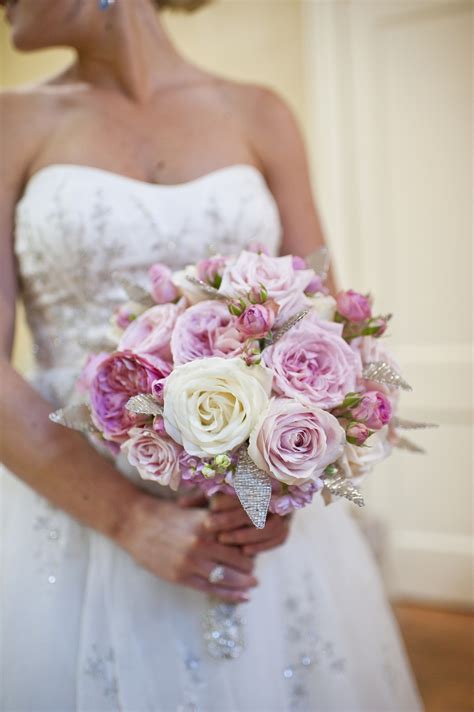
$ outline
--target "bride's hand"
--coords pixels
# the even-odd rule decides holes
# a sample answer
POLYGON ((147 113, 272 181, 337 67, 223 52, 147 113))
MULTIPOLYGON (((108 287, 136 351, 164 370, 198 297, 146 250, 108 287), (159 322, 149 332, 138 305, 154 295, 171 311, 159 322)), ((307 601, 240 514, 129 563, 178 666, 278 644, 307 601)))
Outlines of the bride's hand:
POLYGON ((258 530, 249 520, 237 498, 232 496, 219 494, 212 498, 211 502, 212 520, 212 526, 219 532, 217 539, 221 544, 239 545, 244 555, 250 556, 282 545, 287 539, 289 532, 290 516, 268 515, 265 527, 258 530))
POLYGON ((142 566, 163 579, 206 592, 226 601, 238 603, 249 600, 249 589, 258 583, 252 573, 254 562, 250 556, 243 553, 240 548, 217 542, 215 535, 215 522, 211 519, 214 515, 207 509, 192 507, 180 507, 175 502, 158 499, 141 493, 130 507, 130 513, 116 538, 118 543, 142 566), (217 565, 221 565, 224 577, 219 583, 212 584, 208 580, 209 574, 217 565))

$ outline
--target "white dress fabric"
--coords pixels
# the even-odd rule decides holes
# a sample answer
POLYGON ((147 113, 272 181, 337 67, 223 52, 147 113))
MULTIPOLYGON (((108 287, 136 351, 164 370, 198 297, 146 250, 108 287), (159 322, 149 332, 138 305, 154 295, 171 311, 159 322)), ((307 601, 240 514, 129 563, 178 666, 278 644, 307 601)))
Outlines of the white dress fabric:
MULTIPOLYGON (((1 695, 3 712, 289 712, 414 712, 422 708, 375 564, 362 536, 342 501, 325 508, 319 499, 294 517, 291 535, 284 546, 259 556, 256 573, 261 583, 240 611, 244 620, 245 648, 237 659, 214 659, 203 643, 202 619, 209 605, 206 595, 165 582, 142 569, 117 546, 52 506, 5 469, 2 474, 2 542, 1 695)), ((158 186, 86 166, 54 165, 40 170, 30 181, 17 209, 16 251, 28 318, 34 336, 37 367, 31 383, 57 408, 70 400, 74 380, 87 352, 99 348, 108 330, 108 318, 125 296, 112 275, 117 271, 142 284, 151 263, 161 261, 176 269, 216 252, 233 253, 258 240, 275 253, 282 233, 277 207, 262 175, 253 166, 233 165, 180 185, 158 186)))

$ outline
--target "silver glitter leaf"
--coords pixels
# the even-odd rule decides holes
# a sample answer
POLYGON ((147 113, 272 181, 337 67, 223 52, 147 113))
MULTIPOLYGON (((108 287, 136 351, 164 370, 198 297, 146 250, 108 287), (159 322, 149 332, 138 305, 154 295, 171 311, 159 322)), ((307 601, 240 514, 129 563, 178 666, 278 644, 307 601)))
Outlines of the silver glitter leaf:
POLYGON ((345 476, 343 468, 336 462, 332 467, 332 474, 326 474, 322 479, 325 487, 333 496, 342 497, 346 499, 360 507, 366 506, 359 489, 345 476))
POLYGON ((55 411, 49 414, 49 420, 56 424, 82 432, 95 432, 96 429, 92 421, 89 406, 83 402, 82 404, 70 405, 55 411))
POLYGON ((431 428, 435 428, 440 427, 435 423, 419 422, 401 418, 396 416, 391 419, 390 424, 396 428, 410 430, 415 430, 431 428))
POLYGON ((295 315, 289 319, 279 328, 273 332, 273 335, 271 340, 271 344, 275 343, 283 337, 287 332, 301 321, 308 314, 310 310, 307 309, 300 312, 295 315))
POLYGON ((395 443, 395 447, 399 449, 405 450, 414 453, 421 454, 425 454, 426 451, 421 447, 412 441, 405 437, 399 437, 395 443))
POLYGON ((203 281, 197 278, 192 275, 186 275, 186 279, 191 283, 196 286, 200 289, 211 298, 218 299, 226 300, 228 297, 215 288, 203 281))
POLYGON ((396 370, 385 361, 377 361, 375 362, 370 362, 365 365, 362 375, 364 379, 393 386, 408 391, 412 391, 411 387, 396 370))
POLYGON ((136 414, 149 415, 151 416, 162 415, 163 411, 163 407, 158 403, 152 395, 148 394, 139 394, 131 397, 127 402, 125 406, 127 410, 136 414))
POLYGON ((151 296, 146 290, 136 283, 132 282, 128 277, 120 273, 116 272, 113 275, 114 279, 118 282, 132 301, 137 302, 146 307, 150 307, 155 305, 155 303, 151 296))
POLYGON ((327 247, 323 247, 308 255, 305 259, 308 267, 314 270, 316 274, 324 278, 327 274, 329 269, 330 259, 329 251, 327 247))
POLYGON ((202 622, 205 646, 209 655, 217 659, 234 659, 238 658, 244 649, 245 644, 242 619, 238 612, 237 604, 225 603, 216 598, 209 598, 208 608, 204 614, 202 622))
POLYGON ((272 491, 271 480, 270 476, 256 465, 250 457, 246 448, 242 448, 240 452, 239 457, 232 480, 236 493, 245 511, 254 525, 260 529, 264 528, 265 524, 272 491))

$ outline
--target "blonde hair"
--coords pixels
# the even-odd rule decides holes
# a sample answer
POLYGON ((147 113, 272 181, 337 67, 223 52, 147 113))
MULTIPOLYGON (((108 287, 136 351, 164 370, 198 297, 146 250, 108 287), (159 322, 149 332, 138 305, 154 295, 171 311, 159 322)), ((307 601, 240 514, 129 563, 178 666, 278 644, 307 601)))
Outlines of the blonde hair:
POLYGON ((160 10, 167 8, 173 10, 183 11, 190 12, 196 10, 212 1, 213 0, 154 0, 155 4, 160 10))

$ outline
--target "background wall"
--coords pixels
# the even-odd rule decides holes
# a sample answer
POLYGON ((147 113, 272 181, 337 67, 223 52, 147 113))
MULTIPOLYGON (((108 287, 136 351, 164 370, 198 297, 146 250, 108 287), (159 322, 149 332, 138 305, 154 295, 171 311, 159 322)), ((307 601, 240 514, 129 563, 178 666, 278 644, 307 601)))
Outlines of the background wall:
MULTIPOLYGON (((269 84, 286 97, 300 119, 308 141, 315 188, 341 284, 374 291, 381 311, 395 311, 391 340, 415 392, 403 397, 404 416, 441 423, 441 430, 417 433, 414 439, 426 448, 428 455, 395 454, 365 485, 367 511, 387 524, 390 544, 386 565, 389 585, 394 595, 464 605, 470 602, 472 537, 471 470, 472 402, 469 389, 472 361, 470 303, 472 148, 471 123, 472 4, 464 1, 412 0, 394 2, 355 0, 222 0, 192 16, 164 15, 170 32, 183 52, 200 64, 227 76, 269 84)), ((11 87, 52 73, 70 59, 68 51, 48 51, 22 57, 8 48, 7 28, 0 26, 1 83, 11 87)), ((22 371, 29 365, 29 340, 20 314, 14 361, 22 371)))

